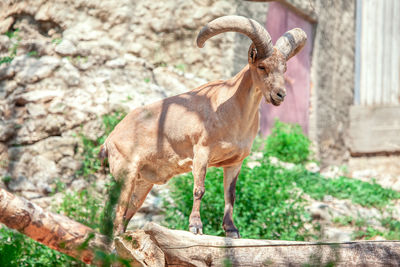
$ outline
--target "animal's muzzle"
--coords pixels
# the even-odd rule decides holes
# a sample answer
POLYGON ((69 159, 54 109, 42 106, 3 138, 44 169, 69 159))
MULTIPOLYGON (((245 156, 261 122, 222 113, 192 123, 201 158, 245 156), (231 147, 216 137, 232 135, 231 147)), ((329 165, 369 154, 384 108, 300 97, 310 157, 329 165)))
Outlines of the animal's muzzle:
POLYGON ((286 95, 286 90, 284 89, 278 89, 280 90, 276 93, 272 92, 270 93, 271 103, 276 106, 278 106, 283 102, 286 95))

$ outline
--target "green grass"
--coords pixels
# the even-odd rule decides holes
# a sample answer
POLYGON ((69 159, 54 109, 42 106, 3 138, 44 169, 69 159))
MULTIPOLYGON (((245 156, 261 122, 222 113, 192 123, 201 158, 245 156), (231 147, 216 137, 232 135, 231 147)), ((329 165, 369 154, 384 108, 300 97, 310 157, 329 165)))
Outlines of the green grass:
POLYGON ((104 143, 104 142, 107 137, 118 123, 124 118, 126 114, 122 112, 114 112, 114 113, 102 116, 103 125, 105 129, 104 134, 96 139, 97 140, 92 140, 87 137, 83 134, 80 134, 83 151, 82 156, 83 157, 82 166, 76 174, 86 177, 97 172, 101 170, 102 166, 101 161, 98 157, 98 154, 100 150, 100 145, 104 143))
POLYGON ((274 128, 273 128, 270 136, 266 139, 265 144, 265 155, 271 156, 275 156, 283 161, 288 162, 299 164, 309 161, 312 154, 310 147, 311 141, 303 134, 302 129, 298 124, 290 124, 284 123, 278 120, 275 120, 274 128))
MULTIPOLYGON (((390 205, 391 201, 400 198, 400 193, 390 189, 386 189, 375 183, 369 183, 345 177, 340 177, 333 179, 325 178, 320 174, 307 171, 304 164, 308 162, 312 155, 310 147, 311 143, 302 133, 300 126, 290 125, 277 121, 271 135, 264 141, 256 140, 254 151, 258 151, 262 148, 263 158, 257 160, 259 164, 252 169, 248 168, 245 161, 237 183, 236 201, 234 211, 234 220, 243 238, 251 238, 297 240, 303 240, 309 238, 310 234, 305 231, 304 225, 310 221, 310 216, 304 209, 304 193, 317 200, 323 200, 324 196, 329 195, 339 199, 350 199, 353 203, 368 207, 376 207, 382 209, 390 205), (287 169, 271 164, 269 156, 275 156, 281 160, 296 163, 295 168, 287 169)), ((206 191, 202 202, 201 211, 204 233, 214 235, 223 235, 222 222, 224 206, 223 189, 223 174, 221 169, 212 168, 208 170, 205 185, 206 191)), ((172 206, 166 202, 164 206, 166 218, 164 224, 170 228, 188 230, 188 220, 192 206, 193 177, 190 173, 171 179, 171 196, 176 205, 172 206)), ((397 229, 397 224, 389 223, 393 229, 397 229)), ((373 233, 370 229, 369 235, 373 233)))
POLYGON ((40 58, 39 57, 39 55, 37 51, 34 50, 29 52, 26 54, 30 57, 40 58))
POLYGON ((370 239, 376 236, 381 236, 388 240, 400 240, 400 221, 396 220, 391 216, 385 217, 379 220, 381 224, 386 230, 378 229, 370 225, 366 219, 360 218, 354 218, 350 216, 344 216, 342 217, 337 217, 333 219, 333 223, 340 226, 351 226, 356 228, 356 230, 353 234, 353 239, 370 239))
POLYGON ((19 30, 18 28, 13 31, 8 31, 3 35, 5 35, 11 40, 15 39, 16 40, 12 47, 9 50, 9 56, 0 57, 0 65, 4 64, 5 63, 10 63, 15 57, 17 53, 17 49, 18 49, 21 38, 19 35, 19 30))
POLYGON ((300 165, 292 170, 282 170, 287 180, 296 183, 297 187, 301 188, 304 192, 308 194, 313 198, 321 201, 325 195, 330 195, 339 199, 350 199, 353 203, 368 207, 374 207, 383 208, 390 203, 391 200, 400 199, 400 192, 395 191, 390 189, 386 189, 375 183, 372 184, 355 179, 344 177, 340 177, 332 179, 326 178, 319 174, 310 172, 300 165))
POLYGON ((354 219, 353 217, 349 216, 344 216, 340 217, 337 217, 333 218, 332 222, 340 226, 344 226, 353 225, 354 219))
MULTIPOLYGON (((236 202, 234 212, 234 220, 240 231, 243 238, 279 239, 292 240, 303 240, 307 237, 304 233, 304 223, 309 220, 309 216, 304 209, 304 202, 299 192, 292 186, 287 186, 286 180, 276 179, 276 174, 281 170, 264 164, 253 169, 243 166, 237 183, 236 202)), ((208 171, 205 185, 206 191, 202 201, 201 209, 204 232, 213 235, 223 235, 222 222, 224 208, 223 187, 223 173, 221 169, 213 168, 208 171)), ((171 196, 174 200, 176 206, 165 204, 166 214, 166 219, 165 223, 168 227, 178 229, 188 229, 188 218, 191 212, 192 202, 193 179, 190 173, 173 179, 171 183, 171 196), (177 216, 177 211, 182 212, 182 216, 177 216)))
MULTIPOLYGON (((94 193, 95 182, 91 181, 91 187, 78 192, 73 192, 65 193, 62 203, 58 206, 54 207, 54 211, 61 213, 76 221, 88 226, 101 233, 112 238, 113 221, 115 214, 115 206, 117 202, 121 185, 112 179, 106 185, 108 193, 106 198, 100 197, 94 193)), ((86 266, 85 264, 64 254, 51 249, 17 232, 6 227, 0 228, 0 266, 86 266)), ((119 112, 116 112, 102 117, 105 133, 96 140, 91 140, 82 134, 80 135, 83 149, 83 167, 78 171, 77 176, 87 177, 99 170, 101 166, 100 161, 97 156, 100 144, 102 144, 107 136, 126 114, 119 112)), ((113 255, 108 255, 101 251, 97 251, 95 256, 102 259, 105 266, 109 266, 114 262, 119 262, 123 265, 128 266, 127 262, 113 255)), ((58 180, 55 181, 55 191, 58 192, 65 190, 65 184, 58 180)), ((3 178, 7 183, 7 177, 3 178)))
POLYGON ((62 203, 58 207, 54 208, 57 213, 61 213, 74 220, 92 228, 93 229, 99 229, 100 223, 100 218, 103 204, 100 199, 96 198, 87 189, 81 190, 83 191, 69 193, 65 193, 62 203))
MULTIPOLYGON (((367 207, 377 207, 383 209, 390 205, 391 201, 400 198, 400 193, 383 187, 375 183, 369 183, 344 177, 329 179, 319 174, 307 171, 303 165, 312 158, 309 140, 301 132, 300 127, 276 122, 272 135, 266 141, 256 140, 254 151, 261 151, 264 157, 258 160, 259 165, 251 169, 244 164, 237 184, 236 203, 234 211, 234 220, 244 238, 278 239, 285 240, 307 240, 313 236, 305 230, 305 224, 312 221, 305 209, 304 193, 321 201, 326 194, 341 199, 349 199, 354 203, 367 207), (293 162, 297 165, 290 170, 270 163, 269 156, 274 156, 283 161, 293 162)), ((56 210, 112 238, 113 219, 121 185, 112 180, 108 184, 108 201, 94 193, 94 188, 88 188, 79 192, 66 193, 62 203, 56 210)), ((52 250, 10 229, 3 227, 0 231, 0 266, 84 266, 84 264, 61 253, 52 250)), ((224 208, 223 187, 223 173, 221 169, 212 168, 208 170, 205 186, 206 190, 201 207, 202 220, 205 234, 223 235, 222 222, 224 208)), ((193 177, 190 173, 171 179, 171 196, 174 201, 174 206, 166 201, 164 207, 166 217, 164 224, 170 228, 187 230, 192 204, 193 177)), ((105 133, 94 141, 80 133, 82 152, 82 167, 76 175, 84 177, 93 183, 91 175, 101 170, 101 164, 98 158, 99 147, 115 126, 125 115, 119 111, 102 117, 105 133)), ((344 218, 335 218, 334 223, 341 225, 350 224, 358 228, 354 234, 355 238, 370 238, 379 234, 388 239, 400 239, 400 223, 391 217, 385 218, 381 222, 387 231, 383 232, 367 225, 364 219, 344 218)), ((107 264, 119 260, 99 251, 98 256, 103 258, 107 264)), ((65 184, 57 180, 56 192, 65 190, 65 184)))
POLYGON ((390 216, 382 219, 381 222, 384 227, 389 230, 388 232, 384 233, 384 237, 389 240, 400 240, 400 221, 397 220, 390 216))
MULTIPOLYGON (((304 228, 304 224, 310 221, 310 217, 304 209, 303 192, 315 199, 322 200, 325 195, 330 195, 339 199, 350 199, 353 203, 368 207, 374 207, 383 208, 390 204, 391 200, 400 199, 400 193, 389 189, 385 189, 377 184, 371 184, 357 180, 343 177, 335 179, 329 179, 317 174, 309 172, 301 165, 289 170, 270 164, 267 158, 260 160, 261 165, 251 169, 245 166, 243 167, 237 183, 237 196, 234 211, 234 220, 244 238, 251 238, 297 240, 303 240, 309 237, 304 228)), ((205 185, 206 192, 203 198, 201 210, 203 224, 205 233, 215 235, 224 235, 221 227, 224 207, 223 190, 223 174, 221 169, 212 168, 208 171, 205 185)), ((191 173, 175 178, 171 182, 171 196, 174 200, 176 206, 165 205, 166 209, 166 218, 165 225, 171 228, 188 230, 188 220, 192 205, 192 197, 193 179, 191 173), (183 216, 176 216, 178 210, 183 216)))
POLYGON ((55 38, 51 40, 52 43, 57 45, 61 43, 62 41, 62 39, 60 38, 55 38))
POLYGON ((176 67, 175 68, 180 71, 185 72, 186 66, 185 64, 178 64, 174 66, 176 67))
POLYGON ((0 230, 0 266, 72 266, 84 266, 84 264, 64 254, 51 249, 15 231, 5 227, 1 227, 0 230))
MULTIPOLYGON (((55 207, 55 211, 63 214, 76 221, 88 226, 97 231, 107 236, 112 240, 113 221, 115 217, 115 206, 117 202, 121 186, 112 179, 107 185, 108 199, 96 198, 89 190, 85 189, 79 192, 66 193, 62 203, 57 207, 55 207)), ((51 249, 33 240, 26 236, 3 226, 0 230, 0 266, 87 266, 87 265, 75 259, 64 254, 51 249)), ((100 250, 95 252, 96 257, 103 261, 103 266, 111 266, 112 263, 118 262, 125 266, 129 266, 127 262, 113 254, 109 255, 100 250)))

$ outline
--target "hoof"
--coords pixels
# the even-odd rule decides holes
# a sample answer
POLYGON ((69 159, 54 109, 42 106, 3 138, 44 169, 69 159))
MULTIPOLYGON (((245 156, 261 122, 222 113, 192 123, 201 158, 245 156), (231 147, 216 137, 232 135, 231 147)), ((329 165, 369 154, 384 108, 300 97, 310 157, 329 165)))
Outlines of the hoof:
POLYGON ((227 230, 226 232, 225 230, 226 237, 230 238, 239 239, 240 237, 239 231, 237 230, 227 230))
POLYGON ((189 231, 194 234, 198 234, 202 235, 203 233, 202 227, 194 226, 189 226, 189 231))

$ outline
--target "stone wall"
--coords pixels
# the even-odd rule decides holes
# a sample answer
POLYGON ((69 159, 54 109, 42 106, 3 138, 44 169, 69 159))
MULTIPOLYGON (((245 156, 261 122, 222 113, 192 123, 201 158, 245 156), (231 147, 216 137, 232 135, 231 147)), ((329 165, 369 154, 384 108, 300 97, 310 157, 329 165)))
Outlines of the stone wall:
MULTIPOLYGON (((94 140, 104 133, 101 116, 116 110, 128 111, 134 108, 193 88, 213 79, 226 79, 247 64, 247 49, 251 42, 230 32, 213 38, 200 50, 195 44, 195 38, 200 28, 209 21, 222 15, 239 14, 253 17, 264 23, 267 5, 228 0, 184 0, 152 1, 142 0, 102 1, 72 0, 60 1, 33 0, 29 1, 0 1, 0 58, 16 55, 11 62, 0 65, 0 176, 0 185, 44 206, 51 203, 56 181, 62 181, 75 191, 88 186, 88 181, 76 174, 82 163, 80 133, 94 140)), ((104 180, 101 174, 89 179, 104 180)))
MULTIPOLYGON (((311 92, 309 120, 309 137, 314 141, 317 157, 323 166, 346 163, 349 157, 349 150, 347 140, 350 118, 350 107, 353 103, 354 81, 355 26, 355 0, 342 0, 334 1, 302 0, 277 0, 292 11, 314 24, 314 37, 307 41, 313 43, 311 71, 311 92)), ((269 5, 264 0, 253 0, 252 5, 269 5)))
MULTIPOLYGON (((214 37, 202 49, 196 48, 195 41, 198 30, 207 22, 222 15, 237 14, 251 17, 264 25, 269 4, 234 0, 189 0, 152 2, 143 0, 131 1, 56 1, 34 0, 29 1, 2 1, 0 5, 0 34, 8 32, 9 36, 0 35, 0 57, 9 56, 15 47, 16 55, 12 62, 0 65, 0 177, 7 177, 8 188, 28 198, 40 198, 52 191, 56 178, 71 184, 78 178, 75 174, 81 165, 82 159, 79 151, 80 139, 77 135, 81 133, 94 139, 103 133, 101 116, 115 110, 128 110, 190 89, 210 80, 230 77, 239 71, 247 62, 247 50, 251 41, 239 34, 227 33, 214 37), (20 32, 9 35, 18 28, 20 32)), ((310 136, 318 145, 320 159, 324 163, 341 163, 346 157, 347 150, 344 139, 348 125, 348 110, 353 98, 354 12, 354 1, 317 1, 287 0, 285 4, 316 23, 312 64, 312 96, 310 136)))
POLYGON ((355 1, 339 0, 341 1, 315 1, 315 10, 318 17, 318 22, 316 26, 312 64, 312 91, 316 96, 312 99, 315 119, 316 138, 319 148, 319 155, 320 161, 324 164, 341 164, 347 161, 349 156, 349 151, 345 142, 348 132, 350 120, 349 112, 354 100, 354 64, 355 42, 355 1))
POLYGON ((313 42, 311 77, 312 82, 311 86, 310 127, 309 132, 310 138, 315 142, 318 157, 323 166, 331 164, 342 164, 349 159, 349 149, 345 141, 348 135, 350 119, 349 113, 350 107, 353 103, 354 81, 355 26, 355 1, 340 0, 336 1, 300 0, 279 0, 284 4, 310 21, 315 23, 314 39, 309 41, 313 42))

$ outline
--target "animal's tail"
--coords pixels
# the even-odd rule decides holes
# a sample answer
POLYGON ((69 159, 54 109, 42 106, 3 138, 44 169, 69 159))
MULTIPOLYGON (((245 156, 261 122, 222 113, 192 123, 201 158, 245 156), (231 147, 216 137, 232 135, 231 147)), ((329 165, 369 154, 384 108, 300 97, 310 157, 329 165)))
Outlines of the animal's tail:
POLYGON ((98 155, 99 158, 101 162, 101 166, 104 172, 106 172, 105 169, 105 164, 104 164, 106 160, 106 159, 108 156, 108 152, 106 144, 104 142, 104 144, 100 146, 100 151, 98 155))

